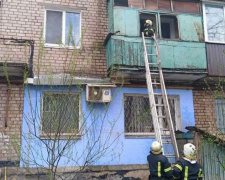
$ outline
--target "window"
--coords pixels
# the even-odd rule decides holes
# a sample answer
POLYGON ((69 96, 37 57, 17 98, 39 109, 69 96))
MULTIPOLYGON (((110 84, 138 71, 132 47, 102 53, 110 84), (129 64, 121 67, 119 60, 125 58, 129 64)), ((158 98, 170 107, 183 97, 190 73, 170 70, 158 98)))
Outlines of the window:
POLYGON ((120 6, 134 8, 146 9, 153 10, 166 11, 170 11, 174 12, 183 13, 200 14, 200 5, 199 1, 193 0, 186 1, 176 0, 114 0, 114 6, 120 6))
MULTIPOLYGON (((143 32, 144 30, 144 28, 145 20, 149 19, 153 22, 153 26, 154 26, 156 30, 156 35, 158 31, 157 30, 157 23, 156 14, 153 14, 143 13, 141 14, 140 15, 140 32, 143 32)), ((140 34, 141 36, 141 33, 140 34)))
POLYGON ((128 0, 114 0, 114 6, 123 6, 128 7, 128 0))
POLYGON ((155 27, 156 31, 156 36, 157 34, 160 38, 171 39, 179 39, 178 27, 178 23, 177 18, 176 16, 166 15, 160 15, 160 27, 161 27, 160 31, 158 31, 158 29, 157 24, 158 26, 158 21, 159 21, 156 14, 141 13, 140 16, 140 32, 143 32, 144 30, 144 28, 145 20, 149 19, 153 21, 153 26, 155 27), (158 35, 159 33, 158 32, 162 32, 160 33, 162 34, 158 35))
POLYGON ((204 4, 203 8, 204 12, 204 25, 206 41, 217 42, 225 42, 225 32, 224 13, 224 6, 220 5, 218 5, 204 4))
POLYGON ((41 116, 42 124, 42 134, 45 135, 57 134, 66 135, 74 134, 75 135, 79 133, 80 119, 80 94, 76 93, 72 93, 66 92, 68 93, 56 92, 45 92, 43 93, 42 102, 42 118, 41 116))
MULTIPOLYGON (((154 130, 153 123, 151 115, 149 103, 149 99, 147 95, 135 94, 125 94, 124 97, 124 107, 125 129, 125 134, 128 135, 154 135, 154 130)), ((171 110, 171 114, 175 129, 178 130, 182 130, 181 118, 180 113, 180 103, 179 96, 168 96, 169 103, 171 110)), ((164 119, 163 121, 159 123, 165 128, 167 123, 166 123, 164 119)), ((159 114, 163 112, 164 107, 160 107, 158 110, 159 114)), ((158 104, 162 103, 162 99, 158 99, 158 104)))
POLYGON ((225 133, 225 99, 223 98, 219 98, 215 99, 215 104, 216 118, 217 126, 219 130, 219 132, 225 133))
POLYGON ((161 34, 162 38, 171 39, 177 39, 179 38, 178 33, 178 25, 176 16, 161 15, 160 17, 161 25, 161 34))
POLYGON ((45 38, 45 44, 51 46, 60 46, 58 45, 74 46, 79 47, 80 45, 81 31, 81 17, 80 13, 54 10, 46 10, 45 13, 45 32, 44 36, 45 38))
POLYGON ((114 0, 114 6, 121 6, 133 8, 143 8, 143 1, 141 0, 114 0))

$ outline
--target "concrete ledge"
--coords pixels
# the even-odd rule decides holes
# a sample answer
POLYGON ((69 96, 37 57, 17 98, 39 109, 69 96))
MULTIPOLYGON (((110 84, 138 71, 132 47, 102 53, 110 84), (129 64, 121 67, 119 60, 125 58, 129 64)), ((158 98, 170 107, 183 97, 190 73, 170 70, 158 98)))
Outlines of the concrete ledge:
MULTIPOLYGON (((57 174, 60 178, 59 179, 62 177, 67 177, 67 179, 71 179, 76 180, 82 179, 83 180, 87 179, 116 180, 120 180, 124 178, 129 178, 129 180, 147 180, 149 175, 148 164, 143 164, 145 165, 123 165, 101 166, 89 166, 84 168, 80 167, 59 167, 57 170, 57 174)), ((20 179, 27 180, 46 179, 48 175, 47 174, 47 169, 41 168, 28 168, 30 169, 15 167, 7 167, 5 173, 5 168, 0 168, 0 177, 4 177, 4 176, 6 172, 7 177, 9 180, 13 179, 20 180, 20 179)))

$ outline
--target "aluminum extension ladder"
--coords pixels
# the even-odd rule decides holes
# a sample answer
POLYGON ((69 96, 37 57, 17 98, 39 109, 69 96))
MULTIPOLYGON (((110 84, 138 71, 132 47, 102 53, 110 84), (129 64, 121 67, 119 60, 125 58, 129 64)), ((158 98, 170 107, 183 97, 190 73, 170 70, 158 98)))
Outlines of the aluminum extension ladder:
POLYGON ((171 144, 173 145, 174 155, 173 153, 169 154, 165 154, 163 148, 163 153, 166 157, 170 158, 174 158, 179 159, 179 155, 174 129, 172 120, 170 110, 168 99, 165 86, 163 75, 159 50, 158 44, 155 35, 151 38, 154 42, 154 45, 150 44, 145 42, 146 37, 145 37, 143 32, 142 31, 142 35, 144 50, 144 54, 146 74, 146 80, 148 91, 149 100, 155 133, 155 137, 157 141, 159 141, 162 145, 164 148, 164 144, 171 144), (152 51, 149 54, 147 51, 147 47, 150 47, 152 51), (149 60, 153 59, 153 57, 157 57, 155 59, 156 62, 150 62, 149 60), (159 93, 156 93, 156 88, 159 93), (154 54, 153 50, 155 50, 154 54), (154 88, 155 90, 152 89, 154 88))

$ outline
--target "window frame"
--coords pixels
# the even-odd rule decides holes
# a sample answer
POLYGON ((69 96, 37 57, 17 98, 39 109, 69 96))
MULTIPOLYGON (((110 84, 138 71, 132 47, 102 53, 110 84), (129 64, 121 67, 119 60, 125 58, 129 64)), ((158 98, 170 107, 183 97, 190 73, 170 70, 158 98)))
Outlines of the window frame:
MULTIPOLYGON (((157 9, 147 9, 148 10, 155 11, 159 11, 173 13, 184 14, 188 14, 201 15, 202 13, 201 7, 201 3, 196 0, 189 0, 189 2, 198 2, 199 9, 199 13, 192 13, 182 12, 174 11, 174 5, 173 0, 170 0, 170 9, 169 11, 167 10, 159 10, 158 0, 157 1, 157 9)), ((128 1, 128 6, 121 6, 115 5, 114 1, 116 0, 113 0, 113 6, 115 7, 130 8, 135 8, 135 9, 138 7, 131 7, 129 3, 129 0, 128 1)), ((146 0, 139 0, 142 1, 142 2, 143 7, 141 8, 137 8, 140 9, 146 9, 146 4, 146 0)))
POLYGON ((179 20, 177 15, 175 14, 161 13, 151 12, 139 11, 139 16, 140 36, 142 36, 141 27, 141 15, 144 14, 154 15, 155 17, 156 22, 156 26, 155 27, 156 31, 155 35, 160 39, 167 40, 176 40, 174 41, 180 40, 180 33, 179 20), (161 21, 161 16, 167 16, 176 18, 177 22, 177 27, 178 33, 177 31, 178 38, 163 38, 162 36, 161 21))
MULTIPOLYGON (((214 98, 215 108, 216 125, 216 126, 219 132, 220 133, 225 134, 225 121, 223 122, 221 124, 220 120, 221 120, 217 113, 221 107, 222 111, 224 111, 225 107, 225 98, 223 97, 217 97, 219 98, 214 98), (222 106, 218 106, 218 102, 219 104, 218 100, 223 102, 222 106), (222 125, 223 123, 223 127, 221 127, 222 125)), ((224 118, 223 119, 225 120, 225 116, 223 114, 224 118)))
POLYGON ((212 41, 208 40, 208 36, 207 23, 206 17, 205 12, 206 14, 205 5, 216 5, 223 6, 224 16, 224 24, 225 22, 225 3, 213 2, 204 2, 202 3, 203 23, 204 27, 205 41, 206 42, 212 43, 225 44, 225 36, 224 39, 223 43, 222 41, 212 41))
MULTIPOLYGON (((159 22, 160 24, 160 39, 169 40, 179 40, 180 38, 180 31, 178 18, 176 14, 167 14, 159 13, 158 15, 160 16, 158 24, 159 22), (177 23, 177 29, 178 33, 177 31, 178 38, 163 38, 162 35, 162 31, 161 24, 162 22, 164 23, 168 21, 163 20, 163 21, 161 20, 161 16, 162 16, 166 17, 164 16, 173 17, 176 19, 177 23)), ((171 26, 172 25, 174 25, 174 26, 175 27, 175 22, 171 19, 170 19, 168 23, 170 24, 170 30, 173 29, 171 26)), ((175 37, 175 32, 174 35, 175 37)), ((176 29, 174 28, 174 30, 176 29)))
POLYGON ((44 14, 44 26, 43 33, 44 47, 59 48, 67 48, 74 49, 72 48, 80 49, 81 47, 81 43, 79 40, 79 45, 75 46, 71 46, 65 45, 66 39, 65 35, 66 25, 66 13, 75 13, 80 14, 80 21, 79 26, 80 32, 79 36, 81 41, 81 37, 82 31, 81 33, 82 19, 82 15, 81 11, 78 10, 64 9, 57 8, 45 7, 44 14), (57 44, 47 43, 45 42, 46 32, 47 16, 47 11, 63 12, 62 13, 62 45, 57 44))
MULTIPOLYGON (((166 95, 168 96, 168 100, 172 98, 173 99, 177 102, 173 103, 175 104, 175 115, 176 127, 174 127, 175 130, 179 130, 182 131, 182 124, 181 113, 180 100, 180 96, 178 95, 166 95)), ((126 129, 125 124, 125 109, 123 106, 124 110, 124 133, 125 137, 137 138, 140 137, 155 137, 155 132, 125 132, 126 129)), ((124 93, 123 98, 124 100, 126 96, 140 96, 148 98, 148 94, 129 93, 124 93)), ((153 126, 154 128, 154 125, 153 126)))
MULTIPOLYGON (((82 121, 81 98, 81 93, 77 92, 70 92, 70 95, 78 95, 79 97, 79 120, 78 129, 78 133, 61 133, 60 136, 61 139, 80 139, 81 137, 82 131, 81 127, 82 125, 82 121)), ((44 109, 43 111, 44 105, 44 100, 43 102, 44 96, 44 94, 60 94, 58 95, 68 94, 68 92, 54 91, 43 91, 41 95, 41 104, 40 108, 41 112, 41 117, 43 117, 44 109)), ((43 130, 43 125, 42 118, 40 118, 40 138, 43 139, 48 139, 55 135, 55 133, 45 133, 43 130)))

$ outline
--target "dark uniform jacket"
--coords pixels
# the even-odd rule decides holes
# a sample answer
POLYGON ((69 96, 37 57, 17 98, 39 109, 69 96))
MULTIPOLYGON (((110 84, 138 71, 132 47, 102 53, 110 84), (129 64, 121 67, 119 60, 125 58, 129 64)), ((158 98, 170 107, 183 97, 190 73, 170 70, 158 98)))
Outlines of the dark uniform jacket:
POLYGON ((150 37, 154 35, 155 31, 155 28, 153 26, 149 25, 146 25, 145 23, 144 28, 144 34, 146 37, 150 37))
POLYGON ((150 171, 150 179, 164 179, 173 180, 172 170, 171 165, 168 161, 167 157, 163 156, 162 153, 158 154, 149 153, 151 154, 147 156, 147 158, 148 162, 150 171))
POLYGON ((199 163, 192 164, 188 161, 183 159, 181 159, 177 161, 173 169, 173 175, 175 180, 202 180, 203 176, 202 167, 199 163))

